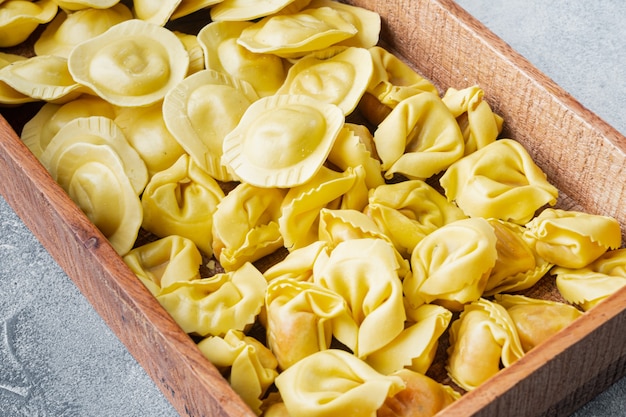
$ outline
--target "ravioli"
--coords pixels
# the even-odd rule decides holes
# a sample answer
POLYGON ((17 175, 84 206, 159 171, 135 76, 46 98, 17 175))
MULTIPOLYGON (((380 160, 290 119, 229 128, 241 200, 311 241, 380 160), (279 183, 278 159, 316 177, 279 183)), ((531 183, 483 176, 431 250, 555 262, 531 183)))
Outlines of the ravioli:
POLYGON ((274 94, 285 80, 287 64, 283 59, 272 54, 253 53, 237 43, 238 38, 243 30, 254 23, 247 21, 240 22, 220 21, 210 23, 203 27, 198 34, 198 40, 204 51, 206 68, 225 73, 231 76, 249 83, 260 97, 264 97, 274 94))
POLYGON ((163 118, 168 129, 181 146, 201 168, 218 180, 231 181, 236 178, 222 159, 226 138, 238 125, 245 112, 259 97, 249 84, 213 70, 207 69, 187 77, 166 94, 163 104, 163 118))
POLYGON ((119 3, 109 8, 99 9, 89 7, 73 12, 62 11, 48 25, 34 44, 34 50, 37 55, 54 55, 68 58, 71 51, 77 44, 101 34, 116 24, 133 18, 132 12, 126 5, 119 3))
POLYGON ((306 95, 314 98, 320 101, 336 105, 342 109, 344 115, 349 115, 356 107, 367 87, 373 72, 373 65, 369 52, 363 48, 350 47, 335 53, 323 54, 310 54, 297 61, 289 70, 285 81, 275 94, 283 94, 306 95))
POLYGON ((237 178, 259 187, 270 187, 287 188, 300 185, 308 181, 319 171, 344 123, 344 114, 338 106, 320 101, 303 95, 276 95, 259 99, 248 107, 235 129, 225 136, 223 144, 223 164, 231 168, 237 178))
POLYGON ((15 46, 23 42, 42 24, 50 22, 56 16, 58 9, 57 2, 52 0, 26 1, 18 0, 0 2, 0 47, 10 47, 15 46))
POLYGON ((186 77, 189 65, 189 56, 183 44, 174 33, 160 26, 137 19, 132 19, 115 25, 100 35, 79 44, 71 52, 68 59, 69 70, 76 81, 90 88, 99 96, 115 105, 124 106, 146 106, 162 100, 167 92, 186 77))
POLYGON ((288 58, 301 57, 310 52, 321 50, 352 37, 356 35, 358 30, 350 21, 352 17, 349 13, 326 7, 307 9, 297 13, 288 15, 281 15, 265 17, 251 26, 243 30, 238 42, 252 52, 263 53, 271 53, 281 57, 288 58))

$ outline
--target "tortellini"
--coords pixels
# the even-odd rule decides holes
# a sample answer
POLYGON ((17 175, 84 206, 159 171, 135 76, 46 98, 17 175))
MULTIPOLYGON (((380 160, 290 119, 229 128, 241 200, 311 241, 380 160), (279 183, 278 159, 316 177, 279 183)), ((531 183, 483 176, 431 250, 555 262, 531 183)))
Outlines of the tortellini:
POLYGON ((286 248, 291 251, 308 245, 316 241, 318 237, 320 214, 322 208, 338 209, 336 208, 362 210, 367 200, 367 190, 364 184, 364 178, 363 170, 349 169, 342 173, 334 171, 322 166, 319 172, 308 182, 302 185, 291 188, 286 194, 278 221, 281 234, 286 248))
POLYGON ((464 305, 477 300, 481 297, 490 273, 496 262, 497 256, 496 244, 497 240, 494 230, 484 218, 470 218, 455 221, 443 226, 425 237, 415 247, 411 256, 412 273, 404 279, 403 285, 408 304, 413 309, 424 303, 436 302, 454 311, 461 311, 464 305))
POLYGON ((226 273, 219 273, 210 277, 188 281, 178 281, 161 290, 157 297, 158 301, 180 326, 187 333, 203 336, 213 335, 222 337, 232 330, 246 331, 252 325, 263 306, 267 283, 261 272, 250 263, 246 263, 239 269, 226 273))
POLYGON ((502 117, 492 112, 491 108, 488 103, 483 99, 484 92, 479 86, 473 86, 460 90, 449 88, 442 98, 442 99, 455 117, 461 129, 465 143, 464 154, 467 155, 495 141, 502 130, 503 121, 502 117))
POLYGON ((186 77, 189 65, 189 56, 183 44, 175 34, 160 26, 137 19, 131 19, 115 25, 100 35, 81 43, 73 48, 68 58, 69 71, 77 82, 88 87, 101 97, 115 105, 126 106, 146 106, 162 100, 167 92, 186 77))
POLYGON ((567 326, 574 320, 582 315, 582 312, 575 307, 565 303, 547 300, 536 299, 520 295, 512 295, 502 294, 496 296, 496 302, 506 308, 506 309, 514 323, 522 346, 526 353, 559 331, 567 326))
POLYGON ((410 310, 409 323, 399 335, 388 344, 367 356, 366 362, 375 369, 384 374, 390 374, 406 368, 422 374, 426 374, 435 357, 440 338, 448 327, 452 317, 452 312, 443 307, 432 304, 423 304, 415 310, 410 310))
POLYGON ((213 214, 216 210, 218 204, 224 197, 224 193, 216 181, 200 168, 185 154, 169 168, 154 175, 148 183, 141 199, 144 212, 143 228, 157 236, 162 237, 173 234, 182 236, 191 239, 206 256, 212 256, 212 232, 213 214))
POLYGON ((346 300, 337 293, 312 282, 299 281, 289 278, 275 279, 269 283, 265 299, 265 306, 267 313, 267 344, 277 358, 280 369, 285 370, 307 356, 330 347, 335 321, 348 319, 348 308, 346 300))
POLYGON ((450 329, 450 343, 447 369, 451 379, 464 389, 470 392, 499 371, 501 366, 508 367, 523 356, 523 349, 513 321, 503 306, 482 298, 466 305, 459 318, 452 323, 450 329))
POLYGON ((334 0, 139 0, 131 3, 110 0, 0 1, 0 15, 10 7, 21 17, 8 25, 0 16, 0 43, 14 41, 56 14, 35 44, 33 58, 0 53, 0 104, 7 106, 40 100, 41 107, 23 129, 22 140, 53 177, 101 231, 137 277, 256 414, 267 416, 431 416, 506 367, 626 284, 626 262, 619 222, 607 217, 555 210, 558 192, 520 144, 500 136, 504 120, 492 110, 479 84, 444 92, 379 43, 381 15, 334 0), (197 11, 211 22, 175 20, 197 11))
POLYGON ((279 229, 278 220, 280 213, 280 208, 286 191, 278 188, 260 189, 246 183, 241 183, 220 201, 213 216, 212 243, 213 253, 225 270, 236 269, 246 262, 253 262, 276 251, 283 246, 283 239, 279 229))
POLYGON ((246 182, 259 187, 273 187, 286 188, 298 186, 308 181, 319 171, 344 123, 343 113, 339 107, 333 104, 322 102, 304 95, 275 95, 257 100, 247 108, 237 126, 224 138, 222 162, 235 173, 236 177, 246 182))
POLYGON ((392 397, 407 386, 400 376, 388 376, 378 373, 363 361, 347 352, 336 349, 328 349, 313 354, 303 359, 276 377, 275 382, 290 416, 294 417, 369 416, 373 416, 388 398, 392 397))
POLYGON ((449 201, 454 201, 468 216, 478 216, 486 218, 495 218, 519 224, 525 224, 534 216, 536 211, 547 204, 554 205, 558 196, 558 189, 548 182, 546 175, 535 163, 520 143, 510 139, 500 139, 464 157, 449 167, 439 180, 449 201))
POLYGON ((609 249, 617 249, 621 244, 621 226, 615 218, 574 211, 547 208, 527 224, 528 232, 537 240, 535 245, 537 253, 546 260, 556 265, 567 268, 581 268, 592 262, 609 249))
POLYGON ((382 162, 382 168, 385 172, 385 178, 390 179, 397 173, 405 176, 410 179, 420 179, 424 180, 444 170, 463 156, 464 148, 464 141, 459 127, 453 115, 438 96, 432 93, 424 92, 402 100, 378 126, 374 133, 374 139, 379 156, 382 162))
POLYGON ((399 252, 409 258, 417 243, 427 235, 448 223, 468 217, 458 207, 451 203, 435 189, 422 180, 409 180, 393 184, 384 184, 369 190, 368 204, 364 211, 393 242, 399 252))
POLYGON ((484 291, 484 295, 492 295, 498 293, 524 290, 533 286, 546 274, 553 264, 539 256, 535 247, 536 240, 528 236, 527 231, 523 226, 497 219, 488 219, 489 224, 493 227, 497 237, 496 247, 498 255, 496 262, 491 272, 484 291))
POLYGON ((393 376, 399 376, 407 386, 396 394, 388 398, 376 412, 376 417, 428 417, 433 416, 460 397, 460 394, 455 391, 451 386, 444 385, 421 373, 412 371, 407 369, 403 369, 393 373, 393 376))
POLYGON ((365 172, 365 183, 368 188, 372 188, 384 184, 384 179, 381 170, 381 163, 377 158, 373 142, 373 136, 365 126, 351 123, 344 123, 343 127, 336 138, 328 156, 327 161, 342 170, 362 166, 365 172))
POLYGON ((582 268, 575 269, 563 267, 555 267, 549 272, 556 276, 556 285, 562 296, 569 302, 579 306, 586 311, 590 309, 626 285, 626 249, 609 250, 592 263, 582 268))
POLYGON ((222 160, 224 141, 227 135, 237 126, 242 116, 253 102, 259 98, 248 83, 207 68, 187 77, 166 94, 163 104, 163 116, 166 126, 182 147, 200 167, 215 178, 222 181, 232 181, 234 177, 222 160))
POLYGON ((365 239, 352 239, 339 243, 330 253, 327 259, 317 258, 313 278, 314 282, 341 295, 347 302, 351 320, 342 320, 334 334, 337 339, 350 348, 355 355, 363 358, 390 342, 402 332, 406 316, 403 303, 401 278, 407 273, 408 265, 400 262, 392 245, 381 239, 363 238, 365 239))
POLYGON ((155 297, 161 292, 161 288, 165 288, 174 282, 200 279, 200 266, 202 262, 202 256, 193 242, 186 238, 176 235, 170 235, 161 239, 145 244, 133 249, 123 257, 124 261, 155 297))
POLYGON ((226 375, 234 391, 239 394, 247 405, 259 416, 262 399, 278 374, 277 369, 277 361, 272 352, 256 339, 246 335, 240 330, 229 330, 223 337, 211 336, 204 339, 198 343, 198 347, 204 356, 208 359, 226 375))

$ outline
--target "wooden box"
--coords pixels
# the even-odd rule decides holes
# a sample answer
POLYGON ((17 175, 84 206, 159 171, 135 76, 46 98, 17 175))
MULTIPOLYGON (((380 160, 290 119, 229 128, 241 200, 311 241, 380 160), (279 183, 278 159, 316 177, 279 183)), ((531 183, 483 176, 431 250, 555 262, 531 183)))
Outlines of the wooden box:
MULTIPOLYGON (((383 38, 386 45, 401 55, 442 90, 450 86, 458 88, 478 84, 485 90, 487 100, 506 121, 505 135, 522 143, 565 197, 559 204, 617 218, 626 233, 626 138, 581 105, 451 0, 353 0, 349 3, 380 12, 383 20, 383 38)), ((25 122, 22 110, 2 109, 4 118, 0 118, 0 192, 71 278, 179 412, 186 416, 249 416, 253 415, 213 366, 205 360, 190 338, 180 329, 117 255, 101 234, 55 183, 15 134, 25 122)), ((441 416, 504 416, 567 415, 606 388, 626 373, 626 289, 615 294, 517 362, 440 413, 441 416)))

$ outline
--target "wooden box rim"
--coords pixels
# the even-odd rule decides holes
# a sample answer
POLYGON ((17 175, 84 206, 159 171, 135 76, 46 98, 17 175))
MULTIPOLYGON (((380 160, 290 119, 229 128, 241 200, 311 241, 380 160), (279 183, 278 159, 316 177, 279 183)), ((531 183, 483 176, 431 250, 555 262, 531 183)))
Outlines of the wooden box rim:
MULTIPOLYGON (((617 217, 626 233, 626 185, 615 178, 626 178, 626 138, 578 102, 469 14, 451 0, 400 0, 381 3, 374 0, 352 0, 346 2, 380 12, 383 19, 383 36, 388 44, 439 86, 463 87, 476 82, 485 88, 487 99, 495 102, 495 110, 513 122, 509 130, 524 144, 561 189, 587 210, 617 217), (550 151, 564 138, 553 138, 541 145, 537 136, 543 132, 575 133, 576 143, 594 147, 606 161, 594 160, 593 171, 565 178, 574 165, 559 167, 550 151), (515 86, 504 84, 516 81, 537 103, 519 111, 520 103, 501 100, 515 86), (483 59, 472 71, 471 65, 454 65, 479 56, 483 59), (547 111, 548 118, 530 123, 530 116, 541 111, 547 111), (430 32, 430 38, 423 36, 424 45, 413 43, 414 38, 430 32), (490 78, 487 72, 502 71, 503 78, 490 78)), ((0 116, 0 192, 24 222, 65 271, 181 415, 250 416, 254 415, 221 376, 127 267, 101 234, 55 183, 4 118, 0 116)), ((567 415, 626 373, 626 295, 625 288, 612 296, 516 363, 441 412, 439 416, 493 416, 567 415)), ((562 162, 581 161, 560 149, 562 162)))

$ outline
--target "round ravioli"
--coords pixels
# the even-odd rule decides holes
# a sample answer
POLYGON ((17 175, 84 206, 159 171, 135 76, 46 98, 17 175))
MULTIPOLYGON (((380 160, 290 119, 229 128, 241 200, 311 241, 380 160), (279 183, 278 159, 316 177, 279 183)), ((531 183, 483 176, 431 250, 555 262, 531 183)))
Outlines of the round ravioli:
POLYGON ((297 61, 289 70, 286 80, 276 94, 299 94, 308 95, 319 100, 337 105, 341 108, 345 115, 350 114, 356 107, 367 87, 373 72, 373 65, 371 56, 367 49, 351 47, 329 56, 319 56, 315 54, 311 54, 297 61))
POLYGON ((217 179, 224 181, 230 181, 234 179, 228 169, 221 161, 224 139, 238 124, 245 111, 258 97, 249 84, 219 72, 207 69, 199 72, 188 77, 166 95, 163 105, 163 115, 166 126, 174 137, 200 167, 217 179))
POLYGON ((298 95, 277 95, 260 99, 251 105, 244 114, 238 126, 225 138, 223 160, 244 181, 260 187, 274 187, 287 188, 302 184, 311 178, 320 169, 344 123, 343 112, 337 105, 321 102, 308 96, 298 95))
POLYGON ((97 94, 113 104, 124 106, 146 106, 161 100, 169 90, 185 78, 189 64, 189 56, 183 44, 175 34, 163 27, 136 19, 132 19, 116 25, 100 35, 75 46, 68 59, 69 70, 76 81, 89 87, 97 94))
POLYGON ((37 55, 55 55, 67 58, 74 47, 79 43, 92 38, 101 34, 114 25, 130 19, 133 17, 129 8, 121 3, 110 8, 104 9, 89 8, 71 13, 63 11, 57 15, 53 21, 48 25, 34 45, 34 50, 37 55))

